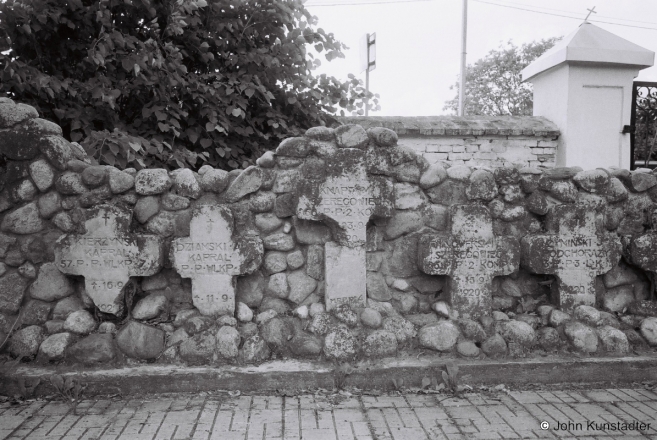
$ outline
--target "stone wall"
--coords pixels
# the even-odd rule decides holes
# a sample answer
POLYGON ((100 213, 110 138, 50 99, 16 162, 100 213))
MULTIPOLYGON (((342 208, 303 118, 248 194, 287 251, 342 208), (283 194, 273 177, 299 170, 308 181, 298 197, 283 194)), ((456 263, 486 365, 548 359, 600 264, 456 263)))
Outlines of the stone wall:
POLYGON ((350 125, 310 128, 303 137, 288 139, 247 169, 228 172, 205 166, 198 170, 124 170, 95 165, 79 146, 63 140, 59 127, 40 118, 32 108, 0 98, 0 152, 4 159, 0 200, 0 339, 5 356, 38 362, 62 362, 104 366, 147 361, 188 364, 251 363, 284 357, 304 357, 347 361, 363 357, 416 356, 419 349, 478 358, 562 351, 617 354, 657 346, 657 316, 651 273, 657 268, 653 227, 656 221, 657 179, 653 174, 622 170, 518 167, 485 168, 432 163, 408 147, 399 146, 395 131, 350 125))
POLYGON ((484 166, 493 167, 515 166, 555 167, 559 131, 555 124, 542 117, 500 117, 478 116, 457 117, 449 116, 421 117, 374 117, 345 117, 340 120, 346 124, 358 124, 367 129, 374 127, 383 127, 395 131, 399 137, 399 145, 411 148, 423 156, 430 163, 444 162, 453 165, 484 166))

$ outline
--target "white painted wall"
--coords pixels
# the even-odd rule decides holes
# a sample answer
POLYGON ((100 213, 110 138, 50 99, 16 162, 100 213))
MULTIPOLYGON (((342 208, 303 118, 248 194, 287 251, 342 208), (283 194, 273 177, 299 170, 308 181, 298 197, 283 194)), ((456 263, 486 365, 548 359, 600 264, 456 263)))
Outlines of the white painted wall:
POLYGON ((547 117, 558 126, 561 132, 557 154, 556 166, 579 166, 585 169, 614 166, 630 169, 630 134, 621 134, 623 126, 630 124, 632 81, 640 72, 636 66, 615 65, 607 63, 581 63, 573 62, 558 65, 539 74, 530 80, 534 86, 534 115, 547 117))
POLYGON ((561 64, 531 79, 533 86, 533 115, 542 115, 559 127, 561 133, 558 142, 558 147, 556 153, 556 166, 565 166, 566 160, 565 156, 566 142, 566 131, 568 127, 567 111, 569 94, 568 85, 569 66, 566 64, 561 64))
POLYGON ((619 65, 571 65, 569 87, 570 93, 570 106, 568 114, 569 125, 573 128, 568 138, 574 147, 566 151, 567 161, 587 168, 615 166, 630 169, 630 134, 621 134, 623 125, 630 125, 632 101, 631 103, 633 79, 639 74, 639 68, 619 65))

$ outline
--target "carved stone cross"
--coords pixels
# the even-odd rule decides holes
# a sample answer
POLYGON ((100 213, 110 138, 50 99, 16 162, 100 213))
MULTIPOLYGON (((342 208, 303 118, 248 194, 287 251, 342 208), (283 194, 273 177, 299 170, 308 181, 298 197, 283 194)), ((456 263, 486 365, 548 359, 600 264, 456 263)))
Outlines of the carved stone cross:
POLYGON ((336 242, 329 242, 325 245, 326 309, 330 310, 342 304, 348 304, 359 307, 365 306, 366 292, 366 229, 368 221, 373 217, 389 217, 393 214, 394 204, 392 183, 385 179, 367 175, 364 150, 352 148, 339 148, 326 158, 325 175, 303 181, 299 190, 299 200, 296 213, 298 218, 325 222, 332 230, 336 242))
POLYGON ((549 234, 524 236, 521 242, 522 264, 535 273, 556 275, 558 280, 559 307, 564 310, 571 310, 580 305, 595 305, 595 277, 611 270, 620 260, 622 247, 619 238, 614 234, 596 231, 596 213, 579 205, 560 205, 553 208, 547 219, 549 234))
POLYGON ((455 205, 450 208, 451 226, 451 235, 426 234, 421 237, 418 248, 420 269, 429 275, 448 275, 449 279, 448 288, 451 307, 459 312, 459 316, 475 319, 491 313, 492 301, 492 277, 512 273, 519 265, 520 246, 516 238, 508 236, 497 237, 493 236, 492 219, 486 207, 475 205, 455 205))
POLYGON ((261 263, 264 250, 262 242, 257 236, 235 236, 232 212, 227 207, 219 205, 202 205, 194 208, 190 225, 190 237, 178 238, 173 241, 170 253, 173 266, 182 277, 192 279, 192 296, 194 305, 203 315, 214 316, 229 314, 233 315, 235 311, 235 283, 234 276, 250 273, 256 270, 261 263))
POLYGON ((123 288, 131 276, 146 276, 155 274, 161 269, 163 260, 162 241, 158 236, 130 234, 131 213, 114 206, 102 205, 86 211, 85 233, 81 235, 77 234, 68 234, 58 239, 55 246, 55 262, 60 271, 67 274, 84 276, 86 291, 100 310, 106 313, 118 314, 122 308, 119 299, 123 288))

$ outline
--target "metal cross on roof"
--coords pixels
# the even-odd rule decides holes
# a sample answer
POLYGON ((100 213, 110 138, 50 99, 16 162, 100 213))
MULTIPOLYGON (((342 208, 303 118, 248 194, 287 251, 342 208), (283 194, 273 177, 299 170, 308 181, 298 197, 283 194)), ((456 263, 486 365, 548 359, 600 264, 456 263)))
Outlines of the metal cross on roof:
POLYGON ((598 13, 595 10, 595 5, 593 8, 589 9, 586 10, 589 11, 589 12, 584 20, 584 22, 587 22, 589 17, 592 13, 598 13))

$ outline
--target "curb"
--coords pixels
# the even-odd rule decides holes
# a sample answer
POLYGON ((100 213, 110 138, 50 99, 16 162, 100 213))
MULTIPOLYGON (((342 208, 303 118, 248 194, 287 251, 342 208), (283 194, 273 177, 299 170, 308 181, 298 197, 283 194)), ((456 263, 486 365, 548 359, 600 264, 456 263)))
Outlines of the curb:
MULTIPOLYGON (((19 367, 10 372, 0 368, 0 394, 9 396, 19 394, 19 381, 42 380, 34 395, 41 396, 55 393, 48 377, 54 374, 75 377, 87 386, 86 395, 186 392, 229 390, 264 393, 279 390, 294 391, 320 388, 333 389, 336 378, 334 373, 335 365, 327 362, 309 362, 290 360, 269 362, 255 366, 186 367, 173 365, 149 365, 109 369, 65 367, 19 367)), ((610 382, 628 383, 657 380, 657 356, 634 356, 629 357, 576 359, 560 357, 547 357, 538 359, 469 361, 461 359, 454 361, 459 367, 463 383, 473 385, 496 385, 553 384, 567 382, 591 383, 610 382)), ((353 371, 343 382, 344 386, 365 389, 392 389, 392 379, 403 378, 405 387, 420 387, 423 377, 436 377, 442 383, 441 371, 451 359, 444 356, 435 355, 414 359, 382 359, 369 366, 354 367, 353 371)))

